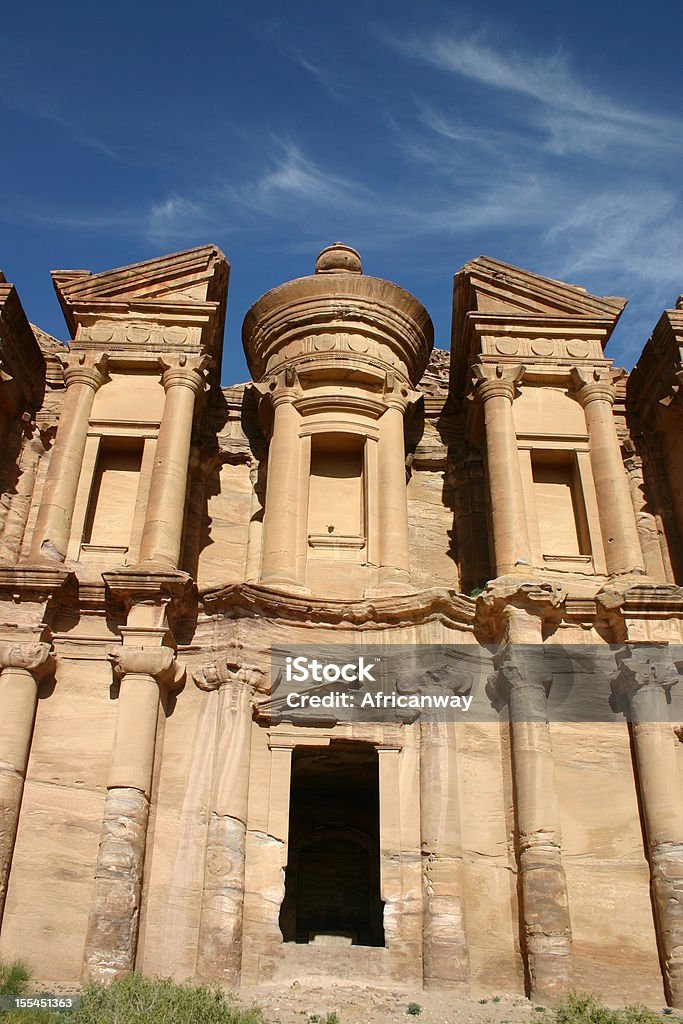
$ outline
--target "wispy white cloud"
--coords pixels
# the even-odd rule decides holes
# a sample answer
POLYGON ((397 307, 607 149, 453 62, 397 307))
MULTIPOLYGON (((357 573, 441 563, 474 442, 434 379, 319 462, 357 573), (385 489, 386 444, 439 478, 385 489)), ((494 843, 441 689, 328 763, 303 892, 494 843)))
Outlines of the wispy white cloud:
POLYGON ((458 194, 441 213, 442 229, 458 223, 462 231, 518 231, 517 249, 533 248, 538 270, 586 282, 609 278, 626 290, 646 286, 661 292, 683 285, 683 193, 674 171, 683 156, 683 119, 637 108, 592 83, 587 85, 573 69, 569 57, 559 49, 550 55, 500 48, 481 35, 441 35, 384 38, 387 43, 407 59, 429 65, 452 76, 455 101, 446 108, 443 86, 436 91, 437 99, 414 96, 413 117, 405 116, 401 128, 390 121, 398 149, 432 176, 431 197, 437 197, 446 181, 458 194), (485 88, 496 93, 496 105, 476 100, 475 90, 485 88))
POLYGON ((531 101, 531 107, 524 112, 529 122, 547 134, 547 149, 558 154, 575 152, 588 154, 613 153, 615 147, 640 149, 653 146, 671 151, 680 150, 683 119, 671 116, 667 117, 621 103, 600 91, 586 85, 575 72, 567 55, 560 48, 548 56, 506 49, 504 53, 478 36, 466 37, 445 34, 425 37, 384 37, 387 43, 405 56, 495 90, 531 101))
POLYGON ((347 75, 340 73, 330 66, 326 66, 319 62, 310 58, 299 45, 293 42, 283 23, 282 19, 276 18, 271 18, 257 27, 257 31, 261 38, 275 47, 280 54, 300 67, 304 72, 312 77, 325 91, 337 100, 347 100, 355 91, 347 75))
POLYGON ((340 207, 346 210, 356 210, 370 198, 372 191, 353 178, 345 177, 334 171, 326 169, 305 154, 300 147, 288 140, 274 140, 267 168, 252 182, 237 189, 229 188, 228 195, 236 202, 277 217, 292 215, 292 203, 303 203, 319 207, 340 207))

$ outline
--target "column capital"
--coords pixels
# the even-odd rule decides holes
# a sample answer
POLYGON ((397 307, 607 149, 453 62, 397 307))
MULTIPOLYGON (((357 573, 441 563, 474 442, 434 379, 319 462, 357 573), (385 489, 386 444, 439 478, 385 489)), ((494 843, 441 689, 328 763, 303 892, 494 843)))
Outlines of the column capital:
POLYGON ((198 688, 208 692, 216 690, 228 685, 248 688, 252 694, 257 690, 264 691, 269 689, 268 673, 263 667, 253 662, 245 661, 242 655, 242 644, 233 642, 225 653, 217 655, 214 661, 203 665, 193 671, 192 676, 194 683, 198 688))
POLYGON ((615 371, 602 367, 573 367, 571 371, 571 377, 575 395, 584 408, 592 401, 602 401, 613 405, 616 397, 616 384, 623 375, 623 371, 615 371))
POLYGON ((392 408, 397 409, 404 415, 408 407, 416 403, 422 396, 422 392, 411 388, 403 379, 397 379, 395 372, 388 372, 385 377, 383 397, 384 403, 387 408, 392 408))
POLYGON ((54 670, 54 657, 51 644, 44 642, 26 642, 0 641, 0 671, 9 668, 17 668, 31 673, 36 680, 54 670))
POLYGON ((296 369, 292 367, 286 367, 283 371, 272 375, 260 382, 251 385, 260 396, 262 400, 267 400, 275 410, 279 405, 293 404, 302 397, 303 392, 296 369))
POLYGON ((524 377, 527 368, 523 365, 485 364, 479 363, 473 366, 473 374, 474 394, 483 403, 494 397, 503 397, 512 402, 524 377))
POLYGON ((175 653, 171 648, 165 647, 154 648, 132 647, 122 647, 119 651, 109 652, 108 658, 112 663, 115 675, 120 679, 129 674, 150 676, 155 679, 159 686, 172 690, 179 689, 185 679, 185 668, 177 663, 175 653))
POLYGON ((159 364, 163 370, 162 377, 162 383, 166 392, 171 388, 180 386, 189 388, 196 395, 203 393, 206 386, 206 376, 205 372, 211 361, 210 356, 189 357, 184 354, 174 357, 159 356, 159 364))
POLYGON ((477 598, 476 613, 477 622, 495 639, 503 638, 510 643, 542 643, 544 623, 561 615, 561 609, 567 598, 567 591, 559 584, 541 579, 504 576, 488 583, 481 595, 477 598))
POLYGON ((511 702, 511 698, 517 697, 522 699, 516 702, 515 715, 516 720, 539 721, 547 721, 546 702, 552 683, 552 675, 543 665, 544 651, 540 645, 527 645, 508 643, 493 658, 494 671, 489 677, 486 688, 487 695, 498 710, 511 702))
POLYGON ((86 357, 86 353, 80 353, 77 357, 73 357, 63 360, 65 385, 67 389, 76 384, 84 384, 92 388, 94 393, 109 380, 108 371, 108 364, 109 358, 107 354, 101 354, 95 357, 86 357))
POLYGON ((645 643, 636 645, 630 644, 624 646, 616 653, 617 671, 610 681, 612 690, 616 696, 625 697, 630 701, 636 693, 645 687, 661 687, 667 696, 672 687, 679 681, 679 673, 672 659, 668 643, 645 643))

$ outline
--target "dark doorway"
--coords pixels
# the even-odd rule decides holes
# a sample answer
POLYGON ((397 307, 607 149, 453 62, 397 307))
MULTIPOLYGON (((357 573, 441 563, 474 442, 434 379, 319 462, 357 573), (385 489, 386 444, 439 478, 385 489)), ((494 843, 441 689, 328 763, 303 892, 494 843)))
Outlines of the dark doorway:
POLYGON ((280 912, 280 927, 285 942, 309 943, 323 936, 335 936, 342 942, 367 946, 384 946, 383 907, 380 897, 379 812, 379 769, 377 752, 371 744, 333 740, 328 747, 298 747, 293 752, 290 803, 288 860, 285 881, 285 895, 280 912))

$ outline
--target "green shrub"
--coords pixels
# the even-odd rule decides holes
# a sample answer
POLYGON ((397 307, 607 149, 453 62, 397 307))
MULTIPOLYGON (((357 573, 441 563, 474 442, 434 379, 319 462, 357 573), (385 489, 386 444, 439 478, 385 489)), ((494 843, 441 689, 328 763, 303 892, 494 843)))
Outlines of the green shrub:
POLYGON ((22 996, 28 993, 31 976, 31 971, 24 962, 18 960, 7 964, 0 962, 0 995, 22 996))
POLYGON ((565 1001, 555 1006, 548 1014, 548 1019, 551 1024, 657 1024, 661 1024, 661 1017, 653 1011, 643 1006, 633 1005, 620 1010, 613 1010, 598 1001, 594 996, 575 993, 571 993, 565 1001))
MULTIPOLYGON (((1 1024, 103 1024, 266 1024, 259 1008, 242 1008, 234 997, 218 988, 175 983, 168 979, 154 980, 134 974, 109 986, 98 984, 87 985, 81 992, 82 1000, 79 1009, 66 1013, 31 1010, 0 1014, 1 1024)), ((15 964, 0 968, 4 994, 20 995, 27 994, 31 974, 23 965, 21 972, 15 964)), ((335 1015, 329 1015, 325 1024, 339 1024, 335 1015)))
POLYGON ((417 1016, 421 1014, 422 1009, 421 1005, 413 1001, 408 1004, 406 1012, 409 1015, 417 1016))
POLYGON ((152 980, 136 974, 107 986, 95 984, 83 988, 81 1007, 66 1018, 69 1024, 264 1024, 261 1011, 256 1008, 243 1009, 233 996, 216 987, 197 986, 192 984, 177 984, 169 979, 152 980))

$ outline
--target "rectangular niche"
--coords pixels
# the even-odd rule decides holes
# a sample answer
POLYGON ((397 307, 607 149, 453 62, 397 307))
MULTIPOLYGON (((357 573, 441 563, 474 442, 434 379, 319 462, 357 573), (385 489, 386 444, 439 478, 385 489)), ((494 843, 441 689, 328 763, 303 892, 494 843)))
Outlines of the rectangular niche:
POLYGON ((586 511, 574 452, 532 451, 531 457, 534 493, 542 553, 545 562, 566 561, 579 564, 590 562, 591 552, 586 511))
POLYGON ((358 435, 341 433, 321 433, 312 436, 308 512, 308 545, 311 553, 324 557, 339 557, 360 561, 360 554, 366 545, 366 528, 364 466, 364 438, 358 435))
POLYGON ((103 438, 100 444, 85 524, 82 546, 85 552, 95 553, 101 549, 127 551, 130 543, 139 484, 143 450, 143 441, 135 438, 103 438))

